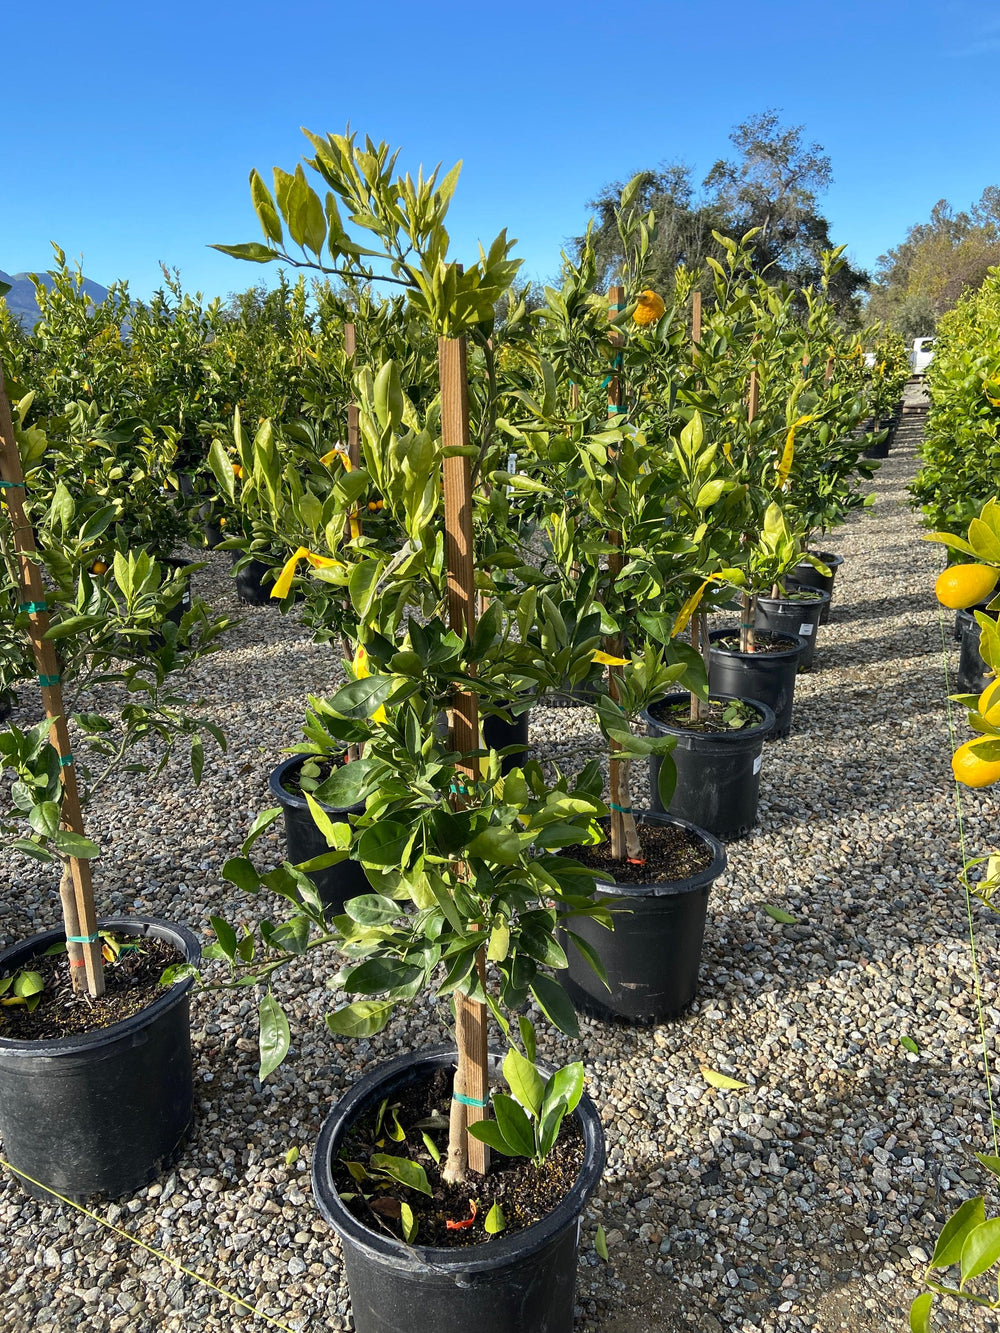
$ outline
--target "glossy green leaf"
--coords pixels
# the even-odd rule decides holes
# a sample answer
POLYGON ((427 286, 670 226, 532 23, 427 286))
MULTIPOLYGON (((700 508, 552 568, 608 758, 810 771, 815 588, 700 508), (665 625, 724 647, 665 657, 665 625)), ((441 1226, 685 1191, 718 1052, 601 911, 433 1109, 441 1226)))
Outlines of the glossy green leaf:
POLYGON ((964 1202, 945 1223, 939 1235, 930 1263, 932 1268, 944 1268, 960 1263, 964 1244, 969 1234, 986 1219, 984 1197, 980 1196, 964 1202))
POLYGON ((269 991, 262 999, 259 1006, 260 1033, 259 1038, 260 1064, 258 1077, 262 1083, 281 1063, 287 1054, 290 1043, 290 1035, 288 1021, 281 1007, 269 991))

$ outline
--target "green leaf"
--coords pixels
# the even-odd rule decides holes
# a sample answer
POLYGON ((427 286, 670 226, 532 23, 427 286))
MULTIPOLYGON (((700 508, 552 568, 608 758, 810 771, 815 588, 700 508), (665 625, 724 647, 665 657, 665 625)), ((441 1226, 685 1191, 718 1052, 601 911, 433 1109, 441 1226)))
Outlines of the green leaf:
POLYGON ((268 262, 280 257, 278 251, 259 243, 253 242, 233 245, 214 244, 209 247, 235 258, 259 263, 268 262))
POLYGON ((934 1292, 924 1292, 913 1300, 909 1313, 909 1325, 910 1333, 930 1333, 931 1328, 930 1319, 930 1314, 934 1298, 934 1292))
POLYGON ((236 933, 232 926, 221 917, 210 916, 209 921, 222 950, 229 959, 235 959, 238 941, 236 933))
POLYGON ((333 711, 343 717, 358 720, 370 717, 381 707, 392 692, 393 686, 393 678, 389 676, 373 675, 362 679, 352 681, 338 691, 328 703, 333 711))
POLYGON ((316 790, 315 795, 317 800, 336 810, 344 810, 363 803, 369 794, 378 787, 376 773, 382 765, 374 758, 366 756, 338 766, 316 790))
POLYGON ((259 1007, 260 1032, 259 1037, 260 1063, 258 1076, 262 1084, 281 1063, 287 1054, 290 1044, 290 1035, 288 1021, 281 1007, 272 994, 268 992, 261 1001, 259 1007))
POLYGON ((964 1202, 952 1215, 944 1225, 939 1235, 930 1263, 931 1268, 945 1268, 960 1262, 965 1241, 969 1234, 985 1221, 985 1205, 983 1195, 964 1202))
POLYGON ((401 904, 378 894, 364 894, 347 901, 344 908, 346 915, 362 926, 379 926, 388 923, 401 915, 403 908, 401 904))
POLYGON ((511 1048, 507 1053, 503 1062, 503 1074, 514 1097, 537 1117, 540 1115, 545 1084, 533 1063, 528 1060, 515 1049, 511 1048))
POLYGON ((301 1152, 297 1146, 294 1146, 285 1153, 285 1164, 289 1167, 295 1164, 298 1160, 301 1152))
POLYGON ((278 819, 283 815, 282 807, 272 807, 257 815, 250 828, 241 849, 244 859, 254 842, 278 819))
POLYGON ((994 1175, 1000 1177, 1000 1157, 976 1153, 975 1155, 978 1161, 990 1172, 994 1175))
POLYGON ((25 998, 39 994, 44 990, 44 982, 42 977, 38 972, 29 970, 18 973, 14 980, 13 992, 15 996, 25 998))
POLYGON ((60 817, 60 807, 58 803, 51 801, 43 801, 33 807, 29 814, 29 823, 32 829, 41 836, 50 837, 56 833, 59 827, 60 817))
POLYGON ((190 753, 190 761, 192 774, 195 785, 200 784, 204 766, 204 750, 201 738, 196 735, 192 737, 190 753))
POLYGON ((58 830, 50 836, 53 847, 62 855, 82 859, 92 859, 100 855, 100 848, 88 838, 75 833, 63 830, 58 830))
POLYGON ((765 912, 775 921, 782 924, 797 924, 797 918, 783 909, 777 907, 769 904, 764 904, 763 907, 765 912))
POLYGON ((919 1055, 919 1047, 916 1041, 907 1035, 900 1037, 900 1044, 907 1050, 915 1055, 919 1055))
POLYGON ((356 1038, 365 1038, 380 1032, 386 1025, 396 1005, 395 1001, 366 1001, 357 1001, 326 1015, 325 1021, 329 1031, 335 1035, 356 1038))
POLYGON ((961 1286, 985 1272, 1000 1260, 1000 1217, 986 1221, 975 1228, 967 1235, 961 1251, 961 1286))
POLYGON ((658 796, 663 809, 668 811, 676 788, 677 778, 676 764, 671 754, 664 754, 661 758, 657 779, 658 796))
POLYGON ((515 1154, 528 1157, 534 1156, 536 1146, 533 1126, 523 1108, 511 1097, 506 1094, 498 1092, 492 1098, 495 1119, 503 1138, 514 1150, 515 1154))
POLYGON ((505 1216, 499 1202, 494 1202, 487 1215, 484 1223, 484 1227, 487 1234, 494 1235, 502 1233, 505 1229, 507 1224, 505 1216))
POLYGON ((537 973, 529 988, 543 1012, 550 1021, 565 1034, 574 1037, 579 1037, 579 1028, 576 1014, 572 1003, 563 987, 552 978, 543 973, 537 973))
POLYGON ((435 1162, 439 1163, 442 1155, 440 1150, 437 1145, 426 1130, 421 1131, 423 1141, 427 1150, 435 1162))
POLYGON ((560 1100, 564 1101, 567 1113, 572 1113, 576 1108, 582 1096, 584 1085, 584 1067, 582 1062, 574 1062, 556 1070, 551 1076, 545 1086, 542 1099, 543 1110, 560 1100))
POLYGON ((605 1231, 603 1224, 599 1224, 595 1235, 594 1246, 596 1253, 606 1264, 609 1260, 609 1254, 605 1231))
POLYGON ((533 1065, 536 1057, 536 1036, 534 1026, 526 1015, 518 1014, 518 1023, 521 1039, 528 1059, 533 1065))
POLYGON ((429 1196, 432 1195, 432 1190, 423 1167, 408 1158, 392 1156, 387 1154, 377 1153, 371 1156, 370 1165, 404 1186, 429 1196))
POLYGON ((492 1120, 482 1120, 468 1125, 467 1130, 469 1135, 485 1143, 492 1149, 506 1156, 519 1156, 523 1155, 505 1139, 496 1121, 492 1120))
POLYGON ((245 857, 234 857, 227 860, 223 867, 223 878, 246 892, 255 893, 259 890, 261 879, 251 861, 245 857))
POLYGON ((418 1222, 410 1205, 404 1201, 400 1201, 400 1219, 404 1242, 408 1244, 415 1244, 418 1232, 418 1222))

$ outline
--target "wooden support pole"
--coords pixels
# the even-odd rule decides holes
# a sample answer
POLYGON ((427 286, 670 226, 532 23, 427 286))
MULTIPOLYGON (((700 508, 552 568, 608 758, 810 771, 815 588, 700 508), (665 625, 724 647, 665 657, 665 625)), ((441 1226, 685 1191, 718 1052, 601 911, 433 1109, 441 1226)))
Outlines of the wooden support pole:
MULTIPOLYGON (((475 590, 474 577, 471 466, 468 455, 445 456, 443 467, 448 614, 450 627, 460 636, 472 635, 475 628, 475 590)), ((458 1058, 454 1092, 474 1104, 452 1100, 451 1125, 465 1127, 486 1117, 488 1099, 489 1079, 486 1005, 455 993, 458 1058)), ((470 446, 470 429, 466 339, 438 339, 442 447, 470 446)), ((451 701, 450 742, 453 749, 465 755, 480 749, 478 697, 472 690, 455 690, 451 701)), ((489 1148, 471 1135, 451 1133, 451 1142, 465 1138, 468 1166, 479 1173, 489 1170, 489 1148)), ((478 779, 478 760, 472 758, 458 766, 472 782, 478 779)), ((462 1162, 452 1163, 450 1153, 445 1179, 460 1179, 464 1173, 462 1162)), ((480 980, 485 985, 485 957, 482 949, 476 957, 480 980)), ((462 793, 456 793, 456 806, 463 804, 462 793)))
MULTIPOLYGON (((741 598, 740 652, 751 652, 755 651, 754 624, 756 609, 756 596, 743 591, 741 598)), ((759 382, 757 369, 751 370, 747 401, 747 417, 748 425, 754 421, 759 409, 759 382)))
POLYGON ((702 335, 702 292, 696 289, 692 294, 692 321, 691 336, 694 347, 694 358, 698 360, 698 349, 702 335))
MULTIPOLYGON (((63 790, 61 821, 63 829, 83 836, 84 828, 61 689, 59 667, 54 642, 45 638, 50 624, 32 526, 24 511, 25 482, 3 375, 0 366, 0 475, 3 498, 7 507, 18 565, 18 594, 21 609, 29 612, 29 637, 34 654, 45 711, 51 723, 50 741, 60 757, 60 777, 63 790)), ((72 887, 71 893, 64 874, 61 892, 73 989, 97 997, 104 993, 104 979, 89 861, 71 856, 65 861, 72 887)))
MULTIPOLYGON (((692 648, 703 653, 707 670, 709 648, 707 615, 699 610, 692 615, 690 630, 690 640, 692 648)), ((702 292, 696 289, 692 293, 692 310, 691 325, 692 359, 696 364, 700 358, 700 345, 702 334, 702 292)), ((709 712, 706 706, 692 690, 690 697, 689 715, 692 720, 699 720, 709 712)))

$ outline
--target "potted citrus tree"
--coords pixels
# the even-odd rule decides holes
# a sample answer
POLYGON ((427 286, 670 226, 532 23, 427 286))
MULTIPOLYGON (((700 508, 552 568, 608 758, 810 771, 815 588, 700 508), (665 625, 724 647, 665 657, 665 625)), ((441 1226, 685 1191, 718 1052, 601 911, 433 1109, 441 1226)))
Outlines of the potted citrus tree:
MULTIPOLYGON (((334 1033, 361 1036, 380 1032, 397 1006, 428 990, 455 1003, 457 1052, 410 1055, 362 1081, 326 1121, 314 1159, 315 1196, 344 1243, 355 1325, 368 1333, 415 1321, 436 1328, 536 1326, 570 1330, 578 1221, 604 1161, 600 1122, 582 1091, 582 1066, 538 1073, 531 1028, 519 1024, 521 1044, 503 1059, 507 1091, 489 1095, 488 1017, 513 1039, 508 1013, 531 999, 558 1029, 576 1031, 572 1005, 553 974, 566 964, 557 929, 566 918, 608 913, 592 901, 593 877, 563 849, 599 838, 595 820, 606 812, 596 771, 546 782, 537 764, 501 773, 501 755, 481 745, 477 706, 509 691, 512 675, 545 682, 557 667, 591 665, 584 641, 571 645, 557 606, 544 611, 563 639, 561 663, 549 664, 534 630, 540 597, 509 591, 473 563, 475 509, 487 514, 493 497, 474 484, 474 473, 506 487, 495 437, 475 445, 469 435, 467 335, 487 329, 516 269, 504 234, 466 270, 448 260, 444 220, 458 174, 399 177, 387 145, 311 135, 314 168, 329 187, 321 201, 300 166, 293 176, 277 171, 274 197, 255 174, 251 189, 267 243, 224 248, 238 257, 308 264, 347 278, 382 278, 404 289, 407 317, 436 340, 436 387, 404 395, 398 364, 359 365, 353 382, 366 437, 364 458, 340 468, 324 499, 322 539, 292 552, 283 592, 298 573, 346 588, 352 609, 346 685, 314 705, 313 753, 356 752, 306 801, 335 862, 350 857, 363 867, 370 887, 329 923, 306 869, 284 864, 261 874, 248 856, 262 820, 226 871, 247 889, 270 888, 289 904, 286 922, 259 922, 251 934, 220 920, 212 952, 265 984, 306 948, 340 948, 337 982, 354 999, 327 1017, 334 1033), (536 1179, 571 1140, 577 1145, 535 1218, 493 1189, 507 1159, 536 1179), (350 516, 374 483, 399 529, 398 547, 351 530, 350 516), (377 254, 351 240, 341 221, 342 207, 383 247, 377 254), (366 804, 353 828, 322 809, 366 804), (387 1113, 395 1153, 378 1147, 387 1113), (353 1155, 346 1177, 340 1165, 345 1148, 353 1155), (302 258, 287 254, 285 228, 302 258), (450 719, 445 735, 437 723, 443 708, 450 719), (476 592, 490 602, 477 616, 476 592)), ((288 1025, 271 985, 260 1004, 263 1077, 288 1048, 288 1025)), ((501 544, 490 552, 493 567, 517 573, 522 557, 501 544)), ((265 459, 246 459, 266 486, 265 459)))
MULTIPOLYGON (((0 984, 5 996, 0 1038, 0 1128, 7 1156, 30 1190, 52 1189, 80 1200, 94 1192, 123 1195, 150 1181, 176 1151, 192 1114, 192 1081, 186 981, 160 989, 161 973, 198 957, 198 941, 185 927, 146 918, 97 919, 89 865, 99 850, 84 834, 81 811, 106 782, 123 771, 148 772, 152 766, 135 755, 136 746, 157 743, 160 769, 178 743, 188 743, 195 780, 200 779, 204 755, 202 732, 224 741, 217 725, 197 719, 174 683, 185 668, 215 646, 226 622, 210 619, 203 603, 194 603, 176 625, 167 617, 179 594, 175 580, 143 549, 113 552, 108 541, 117 508, 99 504, 85 483, 75 495, 67 479, 56 482, 49 504, 36 508, 21 465, 19 439, 38 453, 35 474, 46 454, 38 431, 16 433, 0 381, 0 460, 5 508, 1 542, 7 594, 17 599, 14 629, 31 648, 46 715, 32 727, 10 724, 0 735, 1 762, 16 775, 1 825, 8 848, 60 867, 64 925, 22 942, 0 954, 0 984), (111 714, 99 711, 103 689, 122 688, 125 702, 111 714), (108 554, 105 572, 93 573, 96 556, 108 554)), ((11 636, 16 651, 0 664, 0 677, 23 671, 24 648, 11 636)))

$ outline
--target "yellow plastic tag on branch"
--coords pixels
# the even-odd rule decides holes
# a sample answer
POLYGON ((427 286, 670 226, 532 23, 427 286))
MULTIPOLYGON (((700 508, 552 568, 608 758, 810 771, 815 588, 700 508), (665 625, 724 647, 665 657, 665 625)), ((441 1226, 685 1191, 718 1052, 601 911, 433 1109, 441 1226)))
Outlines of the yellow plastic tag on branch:
POLYGON ((694 613, 698 607, 710 580, 706 579, 695 592, 687 600, 681 608, 671 632, 671 638, 676 637, 685 630, 694 613))
POLYGON ((324 465, 330 465, 335 459, 339 459, 343 463, 345 470, 349 472, 353 470, 353 466, 347 452, 340 446, 335 446, 318 460, 324 465))
POLYGON ((286 562, 272 589, 270 596, 274 598, 282 599, 287 596, 299 564, 304 559, 314 568, 326 568, 338 566, 339 562, 333 558, 320 556, 300 546, 286 562))
POLYGON ((592 662, 608 666, 622 666, 629 665, 630 659, 614 656, 600 650, 596 650, 592 655, 592 662))

